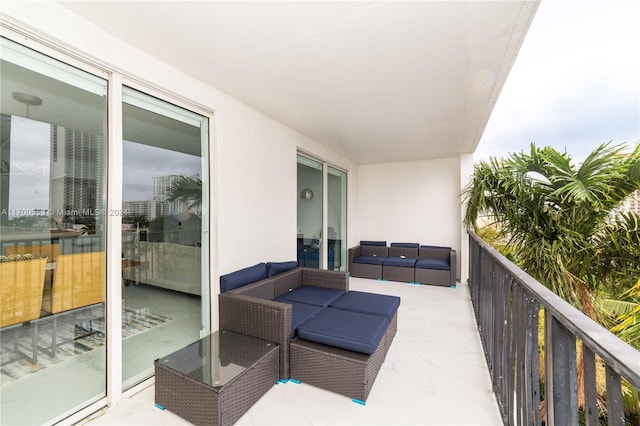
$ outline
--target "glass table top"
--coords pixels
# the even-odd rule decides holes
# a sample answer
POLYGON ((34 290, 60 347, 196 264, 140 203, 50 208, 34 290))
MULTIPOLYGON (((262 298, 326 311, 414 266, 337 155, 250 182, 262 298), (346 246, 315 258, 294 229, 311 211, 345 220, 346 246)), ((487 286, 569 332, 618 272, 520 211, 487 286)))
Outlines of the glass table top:
POLYGON ((224 386, 273 350, 278 345, 263 340, 230 331, 222 330, 211 334, 179 350, 157 360, 158 364, 182 374, 187 377, 215 388, 224 386))

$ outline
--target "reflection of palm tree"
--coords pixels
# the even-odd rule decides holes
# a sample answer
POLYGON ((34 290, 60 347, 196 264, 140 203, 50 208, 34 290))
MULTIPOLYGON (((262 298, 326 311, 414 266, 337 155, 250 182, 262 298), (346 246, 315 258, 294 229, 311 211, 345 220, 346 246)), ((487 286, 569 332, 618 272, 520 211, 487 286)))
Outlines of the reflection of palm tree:
POLYGON ((196 177, 180 176, 170 185, 168 201, 170 202, 179 201, 186 203, 189 209, 198 210, 202 204, 202 182, 200 178, 196 177))

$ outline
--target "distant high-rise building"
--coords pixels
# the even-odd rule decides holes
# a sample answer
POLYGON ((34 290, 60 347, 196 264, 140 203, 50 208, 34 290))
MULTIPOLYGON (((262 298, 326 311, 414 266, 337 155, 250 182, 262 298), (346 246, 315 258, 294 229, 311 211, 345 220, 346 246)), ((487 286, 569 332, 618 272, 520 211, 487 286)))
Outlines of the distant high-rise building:
POLYGON ((49 206, 52 219, 64 226, 70 226, 76 216, 90 216, 103 209, 103 187, 105 156, 102 137, 88 132, 72 129, 57 125, 51 125, 50 196, 49 206))
POLYGON ((131 201, 123 201, 123 209, 126 215, 135 216, 144 216, 148 222, 158 217, 168 215, 169 205, 166 201, 153 200, 131 201))
POLYGON ((624 201, 620 207, 620 211, 635 213, 635 214, 640 215, 640 190, 638 190, 633 193, 624 201))
POLYGON ((173 215, 178 215, 188 212, 188 205, 181 200, 170 202, 168 200, 170 194, 170 189, 175 182, 183 176, 179 175, 170 175, 168 176, 154 177, 153 192, 154 200, 166 202, 168 206, 168 211, 164 214, 173 215))

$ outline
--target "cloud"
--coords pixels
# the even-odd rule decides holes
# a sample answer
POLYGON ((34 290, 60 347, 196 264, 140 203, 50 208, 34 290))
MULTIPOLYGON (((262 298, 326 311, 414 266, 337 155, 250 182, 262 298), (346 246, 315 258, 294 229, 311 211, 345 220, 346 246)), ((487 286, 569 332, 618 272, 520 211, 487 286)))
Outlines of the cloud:
POLYGON ((482 139, 474 156, 477 160, 486 159, 490 156, 499 157, 526 149, 532 141, 539 146, 551 146, 566 151, 579 161, 601 143, 611 141, 633 145, 640 139, 640 57, 637 53, 637 42, 640 38, 640 27, 636 24, 640 11, 640 4, 633 0, 622 0, 613 2, 601 1, 554 1, 542 2, 492 115, 482 139))
POLYGON ((151 200, 153 196, 153 178, 162 176, 175 175, 185 175, 190 176, 202 173, 202 161, 201 157, 185 154, 178 152, 133 142, 125 141, 123 145, 123 201, 130 201, 151 200))

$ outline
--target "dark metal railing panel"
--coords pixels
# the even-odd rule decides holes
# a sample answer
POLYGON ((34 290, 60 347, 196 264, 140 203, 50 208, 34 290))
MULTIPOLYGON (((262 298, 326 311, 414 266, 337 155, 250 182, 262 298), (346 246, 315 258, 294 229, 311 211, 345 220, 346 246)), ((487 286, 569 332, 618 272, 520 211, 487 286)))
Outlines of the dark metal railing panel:
POLYGON ((599 426, 599 412, 597 406, 596 373, 595 355, 589 347, 583 345, 583 379, 585 407, 585 426, 599 426))
POLYGON ((576 345, 575 336, 568 331, 557 319, 550 315, 545 315, 545 359, 547 396, 551 394, 552 398, 547 397, 547 416, 549 424, 568 425, 578 425, 577 379, 576 356, 576 345))
POLYGON ((607 365, 605 369, 606 379, 607 401, 608 416, 607 417, 609 426, 625 426, 625 419, 623 409, 621 386, 621 380, 620 375, 615 372, 612 368, 607 365))
POLYGON ((605 365, 607 372, 607 411, 609 424, 624 424, 621 384, 621 377, 635 387, 640 389, 640 352, 625 343, 563 300, 513 264, 475 235, 470 233, 469 288, 478 327, 498 404, 505 424, 539 425, 543 423, 550 425, 578 424, 579 404, 584 406, 586 425, 598 424, 599 415, 597 402, 596 377, 597 365, 605 365), (545 332, 543 344, 545 349, 544 365, 541 369, 538 337, 539 313, 544 313, 545 332), (542 410, 540 370, 544 371, 544 396, 546 408, 542 410), (582 370, 578 372, 581 363, 576 355, 577 340, 582 342, 582 370), (579 401, 578 388, 579 380, 584 390, 583 402, 579 401))
POLYGON ((524 407, 525 411, 524 420, 525 424, 529 420, 531 425, 541 425, 540 406, 540 397, 539 392, 540 388, 539 371, 539 360, 538 331, 540 304, 528 295, 527 300, 527 321, 525 333, 525 365, 528 367, 523 371, 525 372, 523 397, 526 398, 524 407))

